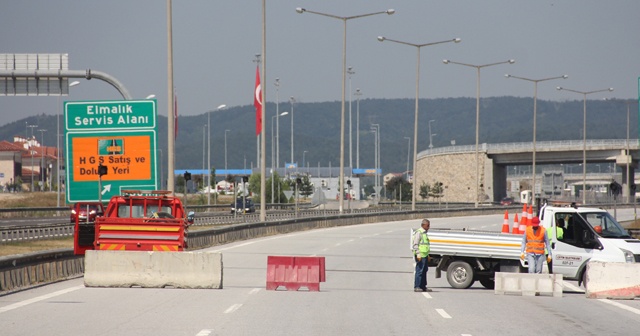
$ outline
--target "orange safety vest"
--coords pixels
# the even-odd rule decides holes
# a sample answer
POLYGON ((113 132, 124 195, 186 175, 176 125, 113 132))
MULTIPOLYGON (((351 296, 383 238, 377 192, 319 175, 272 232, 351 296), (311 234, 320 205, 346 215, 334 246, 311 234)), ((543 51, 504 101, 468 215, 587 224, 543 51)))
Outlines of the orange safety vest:
POLYGON ((545 246, 545 229, 540 226, 535 234, 532 226, 528 226, 526 229, 526 241, 527 239, 526 248, 526 252, 529 253, 540 254, 544 254, 545 246))

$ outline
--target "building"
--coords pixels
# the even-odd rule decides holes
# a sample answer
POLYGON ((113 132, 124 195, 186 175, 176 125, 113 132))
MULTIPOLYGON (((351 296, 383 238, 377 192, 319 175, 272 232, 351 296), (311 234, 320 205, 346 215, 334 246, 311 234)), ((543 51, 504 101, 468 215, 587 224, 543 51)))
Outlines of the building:
POLYGON ((3 190, 8 186, 15 184, 18 180, 23 183, 17 190, 32 190, 33 184, 33 190, 51 190, 55 185, 55 181, 51 181, 51 177, 57 175, 56 165, 57 159, 57 149, 53 147, 42 146, 35 138, 27 138, 20 136, 14 136, 13 142, 3 141, 0 142, 0 186, 3 190))

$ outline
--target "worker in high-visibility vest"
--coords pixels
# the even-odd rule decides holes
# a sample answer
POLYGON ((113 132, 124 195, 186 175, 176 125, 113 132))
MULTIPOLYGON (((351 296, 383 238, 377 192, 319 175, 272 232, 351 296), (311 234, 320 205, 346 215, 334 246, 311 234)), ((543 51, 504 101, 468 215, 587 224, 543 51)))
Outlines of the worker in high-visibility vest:
POLYGON ((413 238, 413 243, 412 248, 416 264, 415 268, 414 289, 415 292, 430 292, 431 290, 427 288, 427 283, 426 274, 428 270, 428 256, 430 249, 430 244, 427 232, 430 227, 430 221, 427 219, 422 219, 421 228, 415 231, 413 238))
POLYGON ((521 251, 521 259, 524 260, 526 251, 526 259, 528 263, 528 269, 529 273, 542 273, 542 267, 544 262, 545 250, 548 252, 546 259, 547 263, 550 263, 552 259, 552 254, 548 238, 545 231, 546 231, 544 227, 539 226, 540 222, 538 216, 532 218, 530 226, 527 226, 522 242, 521 251))

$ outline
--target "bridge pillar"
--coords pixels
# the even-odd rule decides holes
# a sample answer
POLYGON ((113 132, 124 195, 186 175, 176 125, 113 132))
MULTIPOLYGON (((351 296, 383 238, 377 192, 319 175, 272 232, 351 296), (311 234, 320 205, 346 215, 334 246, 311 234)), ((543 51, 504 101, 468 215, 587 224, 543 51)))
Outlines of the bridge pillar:
POLYGON ((620 155, 616 156, 616 165, 622 167, 622 190, 623 200, 628 203, 633 201, 633 197, 635 197, 635 192, 630 190, 630 185, 634 184, 635 178, 634 170, 639 166, 637 161, 634 162, 631 155, 626 155, 624 150, 620 155), (627 181, 627 165, 629 168, 629 176, 627 181))

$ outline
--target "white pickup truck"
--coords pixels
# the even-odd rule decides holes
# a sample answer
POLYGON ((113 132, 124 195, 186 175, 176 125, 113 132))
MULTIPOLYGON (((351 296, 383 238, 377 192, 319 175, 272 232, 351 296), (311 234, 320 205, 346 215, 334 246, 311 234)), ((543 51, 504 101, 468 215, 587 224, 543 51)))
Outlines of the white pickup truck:
MULTIPOLYGON (((540 215, 541 224, 548 232, 553 255, 552 273, 561 274, 566 279, 579 281, 579 286, 584 280, 587 263, 593 261, 618 262, 640 262, 640 240, 632 238, 624 228, 605 210, 595 208, 546 206, 540 215), (563 227, 561 239, 557 236, 556 226, 563 227)), ((468 288, 477 280, 487 288, 493 289, 495 272, 526 272, 528 266, 525 261, 520 261, 520 252, 522 235, 508 234, 495 232, 454 230, 439 230, 433 229, 428 232, 431 244, 430 255, 432 265, 437 265, 435 273, 437 278, 441 277, 441 272, 446 270, 448 283, 455 288, 468 288)))

